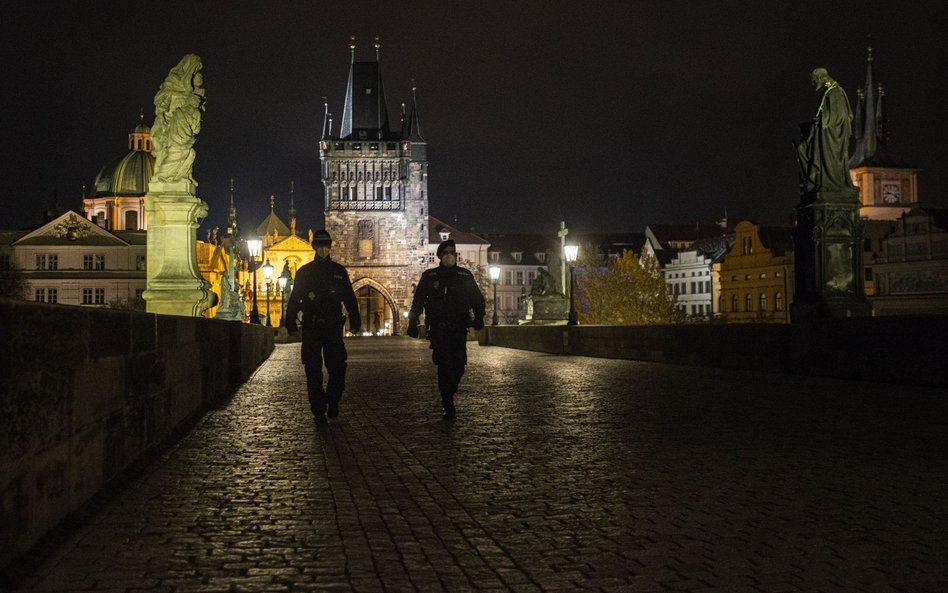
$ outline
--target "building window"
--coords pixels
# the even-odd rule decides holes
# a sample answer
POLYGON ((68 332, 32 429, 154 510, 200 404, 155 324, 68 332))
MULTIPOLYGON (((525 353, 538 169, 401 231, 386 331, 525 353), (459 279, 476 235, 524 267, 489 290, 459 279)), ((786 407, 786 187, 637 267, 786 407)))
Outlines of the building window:
POLYGON ((146 271, 146 264, 147 260, 145 255, 136 255, 135 265, 136 265, 135 269, 139 271, 146 271))
POLYGON ((752 295, 748 292, 745 296, 745 312, 750 312, 753 310, 752 307, 753 302, 752 295))
POLYGON ((511 285, 512 283, 512 272, 510 271, 505 271, 504 274, 504 285, 511 285))
POLYGON ((440 231, 439 234, 440 239, 443 243, 443 241, 447 241, 449 239, 450 233, 449 231, 440 231))
POLYGON ((81 304, 86 305, 91 305, 93 302, 93 290, 90 288, 83 288, 82 293, 81 304))
POLYGON ((0 255, 0 270, 6 271, 11 269, 11 259, 9 255, 0 255))
POLYGON ((695 282, 691 282, 690 287, 691 294, 697 294, 697 287, 695 282))
POLYGON ((34 292, 34 302, 41 302, 52 303, 54 304, 58 302, 58 288, 37 288, 34 292))
POLYGON ((522 271, 517 271, 516 274, 516 284, 519 285, 523 285, 524 283, 524 272, 522 271))
POLYGON ((522 252, 512 252, 511 254, 515 262, 520 263, 522 259, 522 252))
POLYGON ((539 252, 535 254, 535 255, 537 259, 540 263, 545 263, 546 256, 546 252, 539 252))
POLYGON ((712 292, 711 287, 711 281, 709 280, 707 281, 705 281, 705 293, 711 294, 710 293, 712 292))
POLYGON ((35 299, 34 297, 35 302, 41 302, 39 303, 45 302, 46 294, 46 288, 36 288, 35 291, 35 299))
POLYGON ((869 282, 873 281, 872 267, 866 267, 864 270, 865 277, 865 281, 869 282))
POLYGON ((775 307, 775 311, 783 311, 783 297, 781 292, 776 292, 774 297, 775 307))
POLYGON ((94 291, 94 304, 105 304, 105 288, 95 288, 94 291))
POLYGON ((738 312, 738 296, 736 293, 732 295, 732 299, 731 308, 732 312, 738 312))
POLYGON ((494 251, 490 251, 492 252, 489 252, 490 262, 495 263, 499 261, 499 252, 494 251))
POLYGON ((58 270, 58 255, 52 254, 36 254, 36 270, 58 270))
POLYGON ((530 271, 532 272, 528 272, 527 277, 527 283, 532 286, 533 283, 535 278, 535 272, 530 271))
POLYGON ((718 309, 719 313, 724 313, 724 299, 723 295, 719 296, 718 309))
POLYGON ((760 303, 759 308, 760 311, 763 312, 767 310, 767 297, 766 293, 762 292, 759 299, 760 303))
POLYGON ((83 256, 83 270, 105 270, 105 256, 97 254, 87 254, 83 256))
POLYGON ((358 221, 357 225, 358 239, 358 256, 364 258, 371 258, 374 254, 374 221, 366 219, 358 221))

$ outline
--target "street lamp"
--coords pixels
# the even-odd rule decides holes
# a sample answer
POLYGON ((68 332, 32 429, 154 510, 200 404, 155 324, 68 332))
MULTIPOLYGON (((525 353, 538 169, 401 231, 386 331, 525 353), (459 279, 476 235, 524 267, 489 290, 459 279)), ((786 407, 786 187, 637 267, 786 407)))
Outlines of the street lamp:
POLYGON ((256 272, 259 266, 257 259, 261 255, 263 242, 259 239, 248 239, 246 242, 248 250, 248 254, 250 259, 249 265, 252 269, 253 275, 253 306, 250 318, 250 323, 259 324, 260 320, 257 298, 257 279, 256 272))
POLYGON ((578 325, 577 316, 575 307, 574 290, 575 286, 574 279, 574 270, 575 264, 578 254, 578 246, 574 245, 566 245, 564 248, 564 254, 570 270, 570 307, 568 319, 568 325, 578 325))
POLYGON ((266 325, 269 327, 272 326, 270 318, 270 298, 271 280, 274 269, 267 258, 266 263, 262 268, 265 278, 267 303, 266 304, 266 315, 267 321, 266 325))
POLYGON ((500 266, 489 266, 489 273, 493 287, 493 307, 492 326, 498 325, 498 310, 497 287, 499 281, 501 270, 500 266))
POLYGON ((292 277, 290 273, 288 262, 285 262, 281 274, 277 280, 281 295, 281 321, 284 326, 285 324, 286 304, 288 297, 288 290, 292 291, 292 277))

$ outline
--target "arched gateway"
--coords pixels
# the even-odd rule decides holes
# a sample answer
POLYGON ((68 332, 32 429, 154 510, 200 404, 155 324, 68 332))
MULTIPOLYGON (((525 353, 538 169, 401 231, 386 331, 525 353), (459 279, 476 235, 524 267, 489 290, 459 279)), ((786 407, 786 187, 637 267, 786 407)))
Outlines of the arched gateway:
MULTIPOLYGON (((388 290, 380 283, 370 278, 360 278, 353 283, 353 289, 356 295, 362 321, 362 331, 375 335, 390 335, 403 333, 397 308, 394 299, 388 290)), ((345 332, 350 331, 347 325, 345 332)))

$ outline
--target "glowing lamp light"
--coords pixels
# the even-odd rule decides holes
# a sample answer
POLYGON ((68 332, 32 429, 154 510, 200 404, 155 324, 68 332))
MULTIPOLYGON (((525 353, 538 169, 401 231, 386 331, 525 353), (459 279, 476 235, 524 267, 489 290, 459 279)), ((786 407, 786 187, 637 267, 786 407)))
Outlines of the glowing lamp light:
POLYGON ((268 281, 272 278, 274 268, 270 263, 268 259, 265 264, 262 268, 265 279, 268 281))
POLYGON ((287 283, 287 277, 283 275, 281 275, 281 276, 277 278, 277 282, 281 291, 286 289, 285 288, 287 283))
POLYGON ((258 239, 248 239, 246 242, 248 249, 249 256, 253 259, 255 259, 260 256, 262 248, 262 240, 258 239))
POLYGON ((564 247, 565 257, 568 263, 572 263, 576 261, 578 254, 579 247, 575 245, 566 245, 564 247))
POLYGON ((489 272, 490 278, 493 282, 497 282, 500 278, 501 268, 498 266, 489 266, 489 272))

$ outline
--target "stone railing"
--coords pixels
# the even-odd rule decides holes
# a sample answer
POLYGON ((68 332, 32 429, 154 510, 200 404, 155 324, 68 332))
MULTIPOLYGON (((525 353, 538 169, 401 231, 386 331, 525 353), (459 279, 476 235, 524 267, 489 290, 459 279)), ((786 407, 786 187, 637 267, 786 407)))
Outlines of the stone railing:
POLYGON ((488 326, 480 335, 481 344, 551 353, 639 360, 688 365, 757 370, 844 378, 886 383, 948 387, 948 366, 945 362, 944 344, 948 333, 948 316, 901 316, 852 319, 833 319, 811 326, 772 324, 709 324, 642 326, 488 326))
POLYGON ((137 460, 161 449, 199 420, 208 409, 226 400, 273 351, 273 331, 261 326, 215 320, 0 300, 0 531, 4 544, 0 550, 0 570, 11 562, 137 460))

